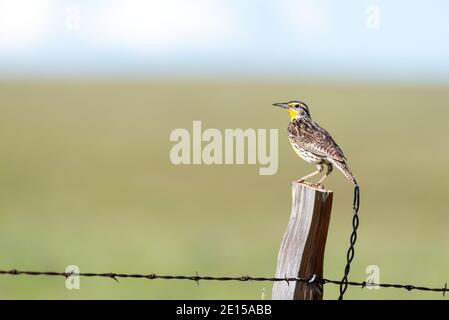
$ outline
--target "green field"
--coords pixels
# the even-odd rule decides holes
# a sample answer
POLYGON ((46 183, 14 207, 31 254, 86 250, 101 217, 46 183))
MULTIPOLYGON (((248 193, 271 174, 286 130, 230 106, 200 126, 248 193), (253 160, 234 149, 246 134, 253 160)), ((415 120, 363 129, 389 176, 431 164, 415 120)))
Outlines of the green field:
MULTIPOLYGON (((366 279, 365 268, 369 265, 379 265, 382 281, 441 287, 449 278, 449 205, 447 201, 449 186, 449 150, 447 129, 449 122, 449 87, 345 86, 297 83, 165 82, 148 82, 99 83, 75 82, 49 83, 0 83, 0 269, 65 270, 66 265, 77 264, 83 272, 106 272, 180 274, 269 276, 274 275, 279 245, 290 214, 290 182, 315 168, 296 157, 284 133, 288 122, 288 116, 270 103, 300 98, 308 102, 313 118, 329 130, 342 147, 361 186, 361 201, 359 238, 350 279, 360 281, 366 279), (279 128, 279 174, 260 177, 257 165, 173 166, 169 160, 169 133, 176 128, 191 128, 193 120, 202 120, 204 126, 218 128, 279 128)), ((121 279, 119 284, 110 279, 82 278, 80 290, 66 290, 64 278, 0 276, 0 298, 125 299, 242 299, 260 299, 264 288, 267 300, 271 294, 271 283, 207 282, 148 280, 121 279)), ((334 191, 334 205, 325 256, 325 278, 341 279, 351 229, 352 185, 336 170, 325 185, 334 191)), ((347 299, 442 299, 442 294, 413 292, 397 289, 365 290, 353 287, 348 290, 347 299)), ((338 295, 338 286, 326 285, 324 298, 335 299, 338 295)))

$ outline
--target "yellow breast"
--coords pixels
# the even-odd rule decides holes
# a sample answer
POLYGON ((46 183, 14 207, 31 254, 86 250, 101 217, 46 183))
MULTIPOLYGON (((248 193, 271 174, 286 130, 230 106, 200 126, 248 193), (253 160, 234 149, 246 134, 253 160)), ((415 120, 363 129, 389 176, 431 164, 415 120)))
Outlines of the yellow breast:
POLYGON ((290 120, 292 120, 296 118, 298 114, 298 112, 294 110, 290 109, 288 109, 289 117, 290 115, 290 120))

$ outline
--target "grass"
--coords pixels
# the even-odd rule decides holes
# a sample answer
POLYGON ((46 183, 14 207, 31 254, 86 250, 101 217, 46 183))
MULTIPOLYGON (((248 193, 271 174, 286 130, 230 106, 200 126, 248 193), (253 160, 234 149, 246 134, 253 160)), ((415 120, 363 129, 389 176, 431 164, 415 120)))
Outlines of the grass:
MULTIPOLYGON (((288 116, 270 103, 300 98, 309 103, 313 117, 331 132, 344 150, 361 185, 361 220, 355 258, 350 278, 359 281, 366 280, 365 268, 370 265, 379 265, 381 281, 443 287, 449 276, 448 234, 446 229, 449 222, 447 195, 449 187, 449 172, 445 166, 449 159, 447 125, 449 117, 449 89, 444 87, 342 86, 296 83, 205 83, 193 82, 54 83, 0 83, 0 217, 1 269, 64 270, 67 265, 76 264, 82 271, 105 272, 180 274, 222 275, 237 276, 245 274, 267 276, 273 275, 281 237, 288 221, 290 208, 290 181, 314 169, 297 158, 284 135, 288 116), (258 176, 258 166, 173 166, 169 160, 169 133, 176 128, 191 128, 193 120, 202 120, 204 128, 279 128, 279 172, 272 176, 258 176)), ((148 281, 125 279, 118 284, 109 279, 81 279, 81 290, 66 290, 63 278, 1 276, 0 281, 0 298, 124 299, 203 299, 260 299, 263 287, 270 297, 271 284, 202 282, 200 286, 188 281, 148 281)), ((335 191, 334 204, 325 257, 325 277, 333 279, 341 279, 351 228, 352 186, 336 171, 325 186, 335 191)), ((410 292, 396 289, 364 290, 350 287, 346 297, 356 299, 441 299, 441 295, 434 293, 410 292)), ((324 298, 333 299, 338 296, 338 286, 326 285, 324 298)))

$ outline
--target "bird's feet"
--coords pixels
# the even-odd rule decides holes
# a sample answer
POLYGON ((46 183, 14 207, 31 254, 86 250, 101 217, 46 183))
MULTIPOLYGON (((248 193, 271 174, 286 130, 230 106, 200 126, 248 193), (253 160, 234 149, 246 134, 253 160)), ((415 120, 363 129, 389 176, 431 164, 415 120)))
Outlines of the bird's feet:
POLYGON ((300 179, 295 182, 302 184, 305 184, 311 187, 319 189, 324 189, 324 186, 320 183, 314 183, 308 182, 304 179, 300 179))
POLYGON ((304 184, 309 186, 314 187, 314 184, 310 182, 306 181, 306 179, 300 179, 296 181, 296 182, 300 184, 304 184))
POLYGON ((321 183, 317 183, 315 184, 311 184, 312 187, 319 189, 324 189, 324 187, 321 183))

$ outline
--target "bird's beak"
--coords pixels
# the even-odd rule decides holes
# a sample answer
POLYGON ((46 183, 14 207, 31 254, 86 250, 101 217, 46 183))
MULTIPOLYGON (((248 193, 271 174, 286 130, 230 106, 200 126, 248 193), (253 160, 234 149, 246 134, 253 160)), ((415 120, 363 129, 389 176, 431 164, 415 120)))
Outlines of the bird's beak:
POLYGON ((289 109, 289 107, 288 103, 274 103, 273 105, 281 108, 288 109, 289 109))

